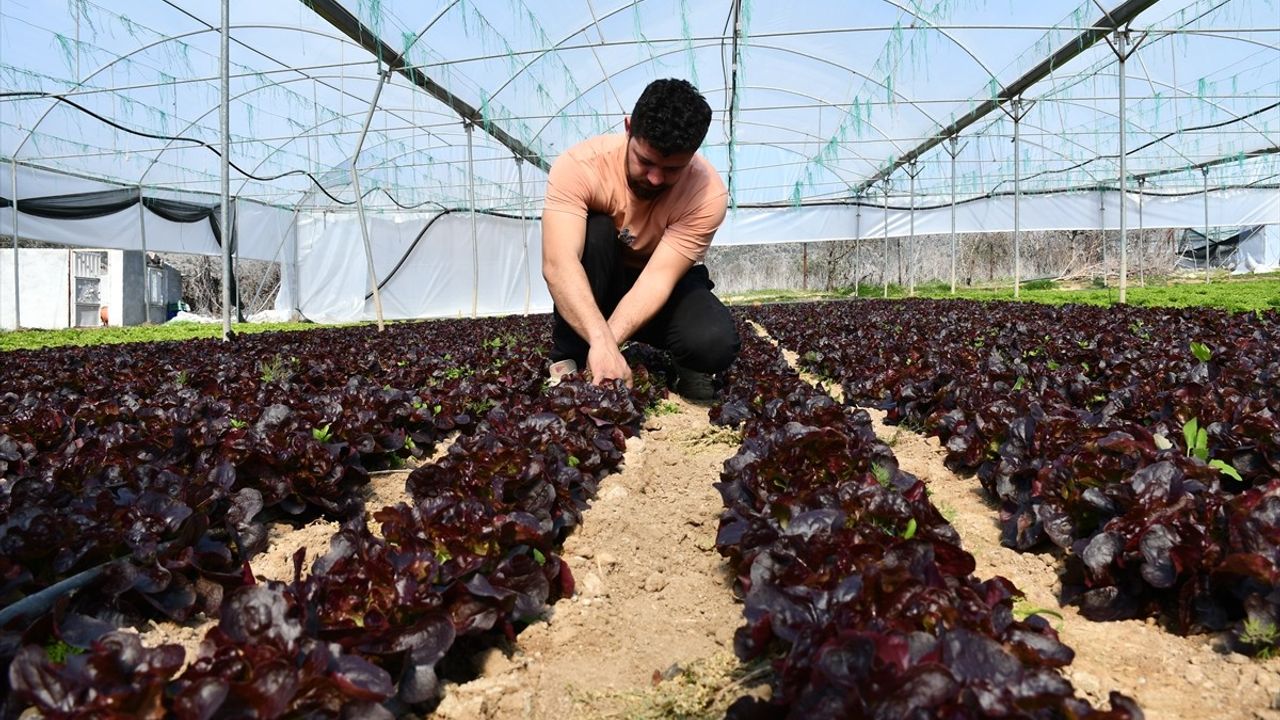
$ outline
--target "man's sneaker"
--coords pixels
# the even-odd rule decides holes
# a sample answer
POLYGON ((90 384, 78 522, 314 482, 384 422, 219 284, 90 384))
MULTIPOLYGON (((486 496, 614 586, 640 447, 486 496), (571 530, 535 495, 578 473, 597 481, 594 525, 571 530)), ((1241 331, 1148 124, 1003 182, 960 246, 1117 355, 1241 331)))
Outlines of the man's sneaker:
POLYGON ((563 377, 578 370, 576 362, 572 359, 564 359, 551 364, 549 368, 549 384, 553 386, 559 384, 563 377))
POLYGON ((715 396, 715 390, 711 374, 700 372, 676 365, 676 378, 673 389, 681 396, 688 400, 699 401, 712 400, 715 396))

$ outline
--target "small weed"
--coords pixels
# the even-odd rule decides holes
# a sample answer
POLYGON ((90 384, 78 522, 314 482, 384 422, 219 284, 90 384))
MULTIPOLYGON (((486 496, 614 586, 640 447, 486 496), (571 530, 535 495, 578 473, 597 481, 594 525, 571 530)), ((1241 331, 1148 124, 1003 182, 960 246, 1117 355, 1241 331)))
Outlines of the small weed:
POLYGON ((482 346, 487 349, 498 350, 504 347, 514 347, 517 343, 516 338, 510 335, 503 335, 484 340, 482 346))
POLYGON ((887 488, 890 486, 890 481, 891 477, 890 472, 886 467, 878 464, 874 464, 871 469, 874 477, 881 486, 887 488))
POLYGON ((174 382, 178 385, 182 386, 186 386, 189 382, 189 376, 187 370, 184 369, 178 372, 174 378, 174 382))
POLYGON ((233 417, 229 418, 230 426, 234 429, 242 429, 248 426, 247 421, 241 420, 233 417))
POLYGON ((287 379, 296 363, 296 358, 291 357, 287 359, 277 354, 270 360, 266 360, 258 362, 259 379, 264 383, 281 382, 287 379))
POLYGON ((958 514, 955 508, 945 503, 937 505, 939 512, 942 516, 949 524, 953 524, 958 516, 958 514))
POLYGON ((744 666, 730 651, 721 651, 709 657, 694 660, 685 665, 672 665, 664 671, 654 670, 652 686, 635 690, 570 690, 577 716, 626 718, 630 720, 699 720, 725 717, 730 705, 753 687, 764 683, 771 673, 771 666, 766 658, 744 666))
POLYGON ((1064 621, 1064 616, 1058 611, 1053 609, 1034 606, 1024 598, 1019 598, 1014 601, 1013 612, 1014 617, 1020 621, 1024 621, 1029 617, 1033 615, 1039 615, 1054 618, 1056 622, 1053 622, 1055 629, 1060 630, 1064 621))
POLYGON ((650 408, 650 416, 660 416, 676 414, 681 412, 679 405, 669 400, 662 400, 650 408))
POLYGON ((482 400, 468 402, 465 407, 466 412, 474 416, 482 416, 495 406, 495 402, 491 399, 486 398, 482 400))
POLYGON ((1277 648, 1277 642, 1280 638, 1280 631, 1273 622, 1249 618, 1244 621, 1243 628, 1237 639, 1242 643, 1257 649, 1256 656, 1260 659, 1270 659, 1276 655, 1280 648, 1277 648))
POLYGON ((70 656, 83 654, 84 650, 69 645, 61 640, 54 640, 44 647, 47 656, 52 663, 60 665, 65 663, 70 656))

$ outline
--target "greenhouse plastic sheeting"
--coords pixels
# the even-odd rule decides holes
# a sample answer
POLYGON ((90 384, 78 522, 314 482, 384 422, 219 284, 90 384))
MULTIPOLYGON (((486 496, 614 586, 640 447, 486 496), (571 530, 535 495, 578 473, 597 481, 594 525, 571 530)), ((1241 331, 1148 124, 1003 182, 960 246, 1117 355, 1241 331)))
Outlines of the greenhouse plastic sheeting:
POLYGON ((1259 228, 1249 234, 1246 240, 1240 244, 1233 274, 1262 273, 1273 272, 1280 269, 1280 223, 1259 228))
POLYGON ((277 297, 278 310, 282 299, 287 304, 289 298, 296 298, 297 306, 308 319, 317 322, 337 322, 361 319, 367 280, 367 270, 358 223, 339 219, 333 223, 323 214, 299 218, 296 229, 296 272, 282 275, 282 285, 277 297))
MULTIPOLYGON (((20 286, 20 300, 24 327, 50 329, 67 327, 69 295, 69 260, 64 253, 36 250, 24 250, 20 261, 25 275, 33 280, 20 286)), ((15 327, 12 289, 13 259, 11 252, 7 248, 0 255, 0 328, 11 329, 15 327)))
MULTIPOLYGON (((372 215, 368 218, 374 262, 380 282, 384 318, 391 319, 470 316, 473 312, 480 315, 550 311, 552 301, 541 278, 540 232, 536 221, 528 221, 529 257, 526 265, 520 219, 476 214, 476 244, 472 243, 470 214, 403 213, 390 215, 372 215)), ((300 217, 297 230, 298 245, 296 269, 287 268, 275 308, 288 312, 296 297, 297 309, 306 318, 320 323, 369 319, 376 317, 358 218, 349 212, 300 217)))

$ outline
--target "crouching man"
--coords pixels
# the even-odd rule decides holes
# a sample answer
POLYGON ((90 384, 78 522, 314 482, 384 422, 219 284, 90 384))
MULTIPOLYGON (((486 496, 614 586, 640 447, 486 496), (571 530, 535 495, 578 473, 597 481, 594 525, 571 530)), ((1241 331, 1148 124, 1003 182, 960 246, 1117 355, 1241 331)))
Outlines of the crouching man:
POLYGON ((741 347, 731 313, 712 293, 713 284, 702 261, 726 213, 727 191, 716 170, 697 151, 707 133, 712 114, 709 104, 689 82, 669 78, 649 83, 624 123, 625 133, 593 137, 571 148, 558 157, 549 174, 542 221, 543 273, 555 305, 551 375, 555 378, 585 366, 596 384, 618 378, 631 387, 631 372, 619 349, 623 342, 634 339, 668 351, 677 367, 676 391, 689 399, 709 399, 713 393, 709 375, 728 368, 741 347))

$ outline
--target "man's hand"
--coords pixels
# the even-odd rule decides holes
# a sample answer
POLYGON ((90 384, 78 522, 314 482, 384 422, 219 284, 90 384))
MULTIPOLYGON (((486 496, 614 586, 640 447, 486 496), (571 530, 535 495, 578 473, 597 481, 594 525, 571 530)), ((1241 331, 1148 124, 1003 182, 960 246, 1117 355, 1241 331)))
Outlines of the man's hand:
POLYGON ((588 368, 591 373, 593 384, 599 385, 609 380, 621 379, 627 388, 631 388, 633 384, 632 371, 615 343, 608 342, 594 344, 590 347, 587 358, 588 368))

